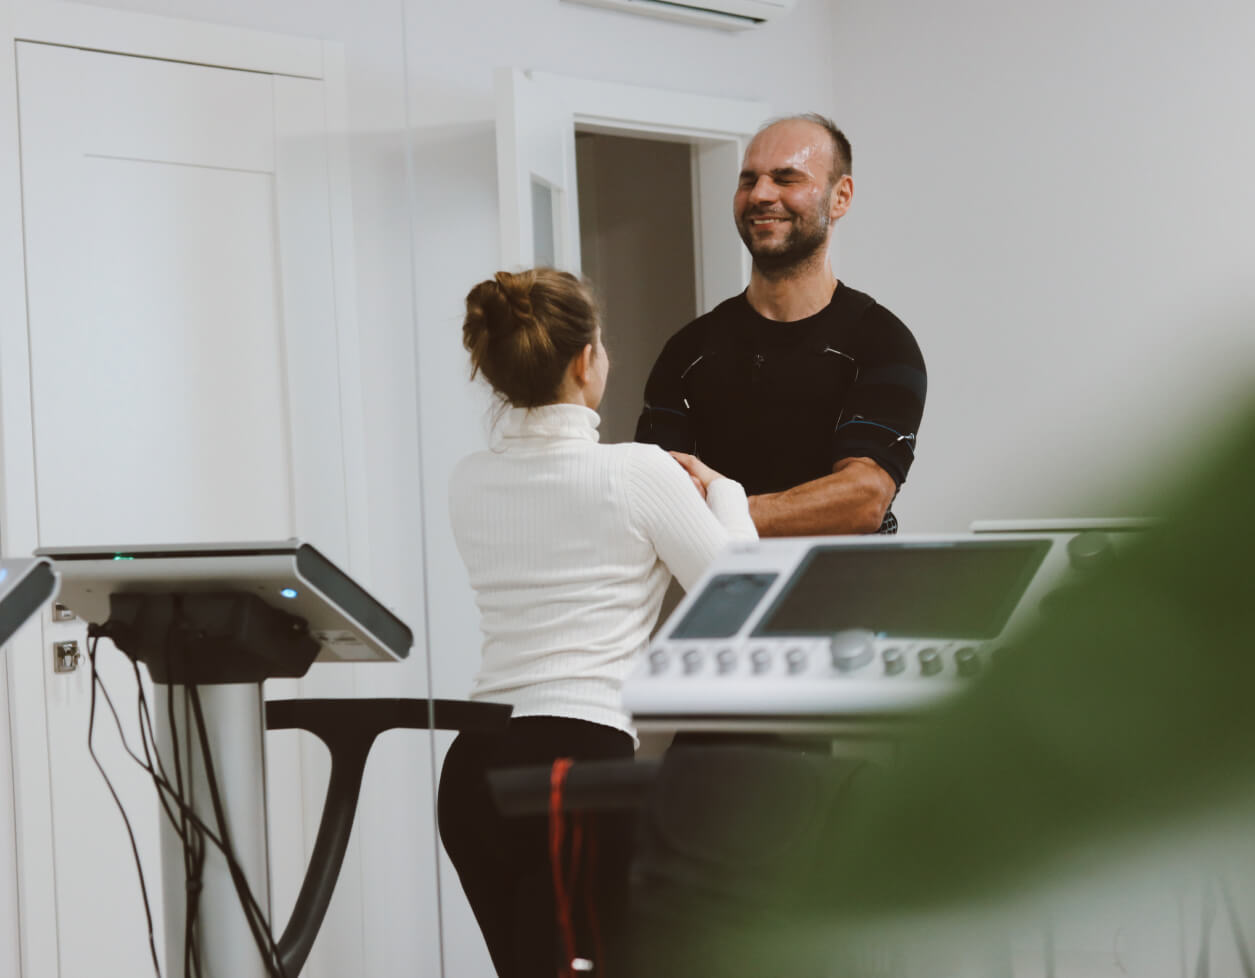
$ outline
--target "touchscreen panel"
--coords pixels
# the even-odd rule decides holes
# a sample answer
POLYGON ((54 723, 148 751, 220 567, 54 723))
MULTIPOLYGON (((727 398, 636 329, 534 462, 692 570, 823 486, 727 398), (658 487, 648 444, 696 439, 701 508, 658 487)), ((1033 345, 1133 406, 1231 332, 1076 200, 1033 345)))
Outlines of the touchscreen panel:
POLYGON ((776 573, 727 573, 713 576, 696 598, 694 603, 670 634, 669 638, 696 639, 726 638, 736 634, 777 577, 776 573))
POLYGON ((888 636, 985 639, 999 635, 1051 546, 1048 540, 978 541, 867 546, 815 547, 800 565, 755 630, 756 636, 821 635, 845 628, 865 628, 888 636))

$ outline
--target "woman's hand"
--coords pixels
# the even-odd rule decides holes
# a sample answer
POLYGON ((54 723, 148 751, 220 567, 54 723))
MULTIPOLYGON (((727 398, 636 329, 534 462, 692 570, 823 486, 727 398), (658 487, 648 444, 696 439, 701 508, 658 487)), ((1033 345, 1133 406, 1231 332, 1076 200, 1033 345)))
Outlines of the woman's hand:
POLYGON ((687 453, 672 451, 668 453, 686 470, 701 495, 705 499, 707 489, 712 482, 724 476, 712 469, 695 456, 687 453))

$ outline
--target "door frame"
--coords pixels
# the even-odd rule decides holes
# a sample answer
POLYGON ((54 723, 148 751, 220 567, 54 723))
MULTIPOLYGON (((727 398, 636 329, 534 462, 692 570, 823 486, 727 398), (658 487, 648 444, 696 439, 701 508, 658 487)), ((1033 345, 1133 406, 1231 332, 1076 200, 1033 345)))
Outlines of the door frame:
MULTIPOLYGON (((16 42, 26 41, 323 81, 326 116, 328 181, 333 190, 329 204, 334 263, 335 321, 339 359, 340 408, 345 480, 347 570, 351 573, 369 566, 365 434, 353 253, 351 200, 348 195, 347 108, 343 49, 337 43, 49 0, 0 0, 0 140, 16 151, 0 153, 0 554, 26 556, 37 546, 37 505, 32 418, 19 135, 16 42)), ((10 849, 16 869, 17 921, 4 912, 7 900, 0 899, 0 942, 19 949, 19 976, 57 976, 60 968, 52 789, 46 707, 48 665, 41 617, 26 624, 0 653, 0 668, 6 672, 7 702, 0 702, 0 721, 9 723, 11 776, 7 764, 0 764, 0 849, 10 849)), ((321 804, 321 790, 299 779, 304 808, 321 804)))
MULTIPOLYGON (((562 133, 568 187, 574 189, 574 130, 681 141, 691 145, 697 303, 702 312, 748 285, 751 259, 734 236, 727 233, 732 187, 718 178, 738 164, 749 139, 770 114, 766 101, 730 98, 585 79, 517 68, 497 69, 499 181, 502 267, 529 263, 532 217, 527 170, 521 157, 524 134, 518 132, 516 120, 503 112, 511 94, 526 85, 551 100, 555 108, 571 118, 570 132, 562 133)), ((564 232, 578 243, 578 206, 569 192, 564 232)))

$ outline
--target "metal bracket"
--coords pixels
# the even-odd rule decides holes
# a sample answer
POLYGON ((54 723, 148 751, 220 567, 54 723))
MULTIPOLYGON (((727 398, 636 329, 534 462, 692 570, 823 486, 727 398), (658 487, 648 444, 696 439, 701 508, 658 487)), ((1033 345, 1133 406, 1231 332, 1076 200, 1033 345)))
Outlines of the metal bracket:
POLYGON ((55 642, 53 646, 54 656, 54 673, 66 673, 75 671, 78 667, 82 657, 77 640, 55 642))

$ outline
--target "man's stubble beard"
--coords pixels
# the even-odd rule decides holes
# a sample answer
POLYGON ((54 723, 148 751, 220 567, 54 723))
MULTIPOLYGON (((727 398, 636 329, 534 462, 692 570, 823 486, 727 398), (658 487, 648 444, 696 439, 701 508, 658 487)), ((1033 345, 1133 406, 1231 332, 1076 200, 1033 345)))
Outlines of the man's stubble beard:
POLYGON ((774 279, 787 279, 807 271, 826 260, 830 222, 828 215, 828 200, 814 215, 814 220, 803 224, 794 223, 784 241, 777 247, 761 247, 754 244, 747 217, 744 222, 738 222, 738 231, 757 268, 764 276, 774 279))

